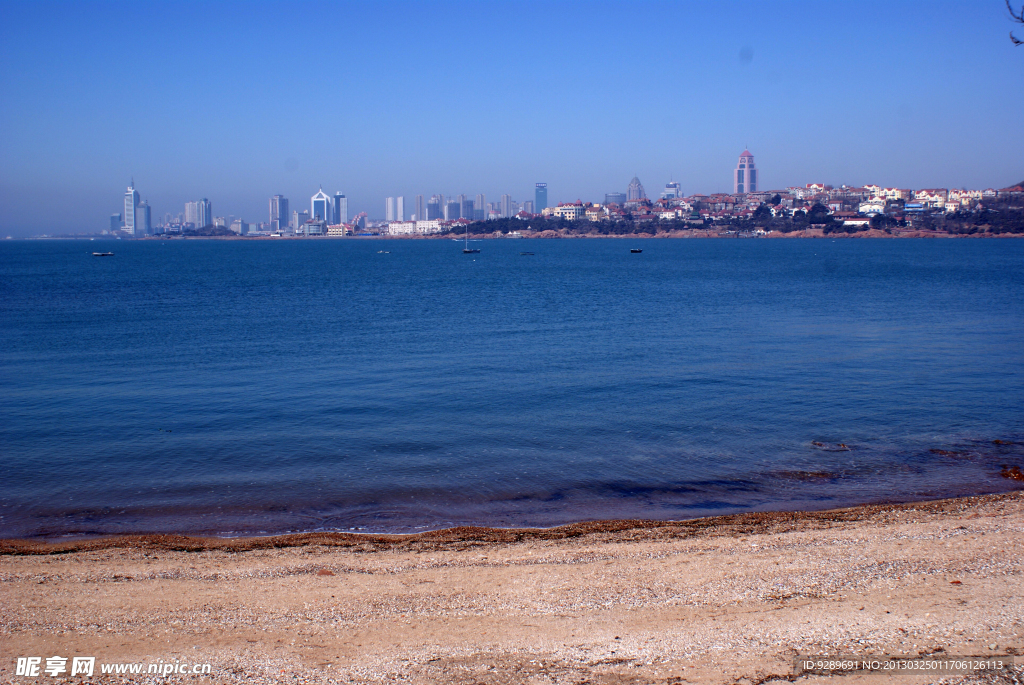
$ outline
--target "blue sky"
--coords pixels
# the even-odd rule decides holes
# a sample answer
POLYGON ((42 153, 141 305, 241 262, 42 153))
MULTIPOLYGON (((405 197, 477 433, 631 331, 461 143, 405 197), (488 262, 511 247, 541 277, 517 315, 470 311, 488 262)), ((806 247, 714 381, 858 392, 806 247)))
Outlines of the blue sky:
POLYGON ((731 170, 745 145, 755 154, 764 188, 819 182, 919 187, 1002 187, 1024 179, 1024 50, 1009 43, 1011 24, 1002 0, 959 2, 396 2, 0 2, 0 236, 104 229, 132 176, 157 219, 202 196, 212 200, 214 214, 266 221, 268 196, 281 192, 302 209, 319 186, 348 195, 351 210, 382 218, 385 196, 441 193, 531 198, 535 181, 548 182, 550 201, 602 200, 605 192, 622 191, 635 173, 653 195, 672 177, 688 193, 730 190, 731 170))

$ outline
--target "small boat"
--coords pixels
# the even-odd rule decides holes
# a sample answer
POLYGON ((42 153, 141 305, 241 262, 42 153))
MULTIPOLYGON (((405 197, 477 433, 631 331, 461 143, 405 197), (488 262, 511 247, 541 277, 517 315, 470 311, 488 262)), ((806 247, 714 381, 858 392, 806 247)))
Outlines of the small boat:
POLYGON ((379 249, 378 254, 390 254, 390 251, 386 251, 380 250, 379 249))
POLYGON ((636 254, 642 253, 642 249, 635 249, 635 248, 630 250, 631 253, 636 254))
POLYGON ((463 250, 463 254, 475 254, 480 253, 480 249, 473 249, 468 247, 468 223, 466 227, 465 242, 465 246, 463 250))
POLYGON ((114 252, 92 252, 92 256, 103 257, 110 256, 114 256, 114 252))
POLYGON ((520 255, 525 256, 532 256, 535 254, 532 252, 520 252, 520 255))

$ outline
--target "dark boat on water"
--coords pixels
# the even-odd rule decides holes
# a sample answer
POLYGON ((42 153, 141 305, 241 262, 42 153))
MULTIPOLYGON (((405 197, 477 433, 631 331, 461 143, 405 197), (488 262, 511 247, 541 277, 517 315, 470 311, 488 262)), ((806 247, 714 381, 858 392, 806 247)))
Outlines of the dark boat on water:
POLYGON ((642 253, 642 249, 631 249, 630 252, 634 254, 637 254, 642 253))
POLYGON ((532 256, 535 254, 532 252, 520 252, 520 255, 525 256, 532 256))

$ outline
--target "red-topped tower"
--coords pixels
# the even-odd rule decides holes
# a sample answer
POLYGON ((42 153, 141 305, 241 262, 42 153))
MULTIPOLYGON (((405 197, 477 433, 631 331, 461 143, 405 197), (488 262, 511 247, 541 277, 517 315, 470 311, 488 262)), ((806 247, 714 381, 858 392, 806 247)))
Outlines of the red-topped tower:
POLYGON ((744 152, 740 155, 737 167, 734 171, 734 194, 752 193, 757 191, 757 171, 755 167, 753 155, 748 150, 744 150, 744 152))

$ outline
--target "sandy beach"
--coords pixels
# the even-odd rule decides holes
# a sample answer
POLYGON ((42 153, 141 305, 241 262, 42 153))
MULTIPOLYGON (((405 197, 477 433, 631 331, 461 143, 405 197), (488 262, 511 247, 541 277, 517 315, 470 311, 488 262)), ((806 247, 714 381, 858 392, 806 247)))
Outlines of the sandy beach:
MULTIPOLYGON (((892 506, 870 506, 814 513, 748 514, 675 523, 634 521, 598 522, 541 530, 456 529, 410 536, 315 534, 271 538, 220 540, 168 537, 133 537, 48 544, 23 540, 0 542, 2 682, 30 682, 15 674, 16 658, 96 656, 95 682, 185 682, 640 683, 889 682, 891 675, 793 676, 795 655, 884 654, 1014 655, 1024 653, 1024 492, 1017 493, 892 506), (99 675, 100 663, 210 664, 210 675, 99 675)), ((1021 682, 1020 665, 1014 676, 954 677, 944 682, 1021 682)), ((938 677, 906 675, 898 683, 938 682, 938 677)), ((62 682, 65 674, 38 677, 35 682, 62 682)))

